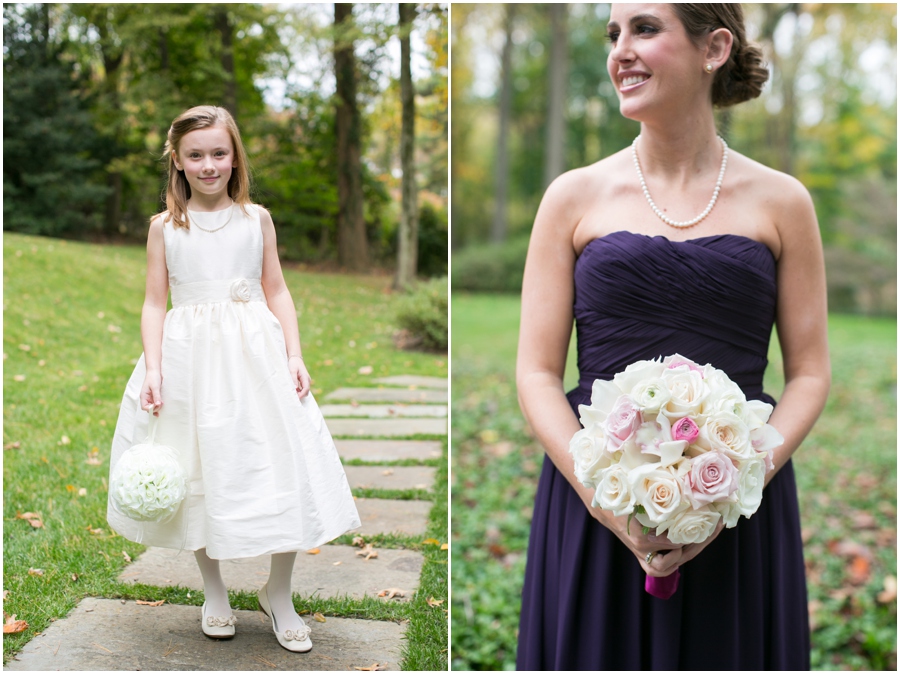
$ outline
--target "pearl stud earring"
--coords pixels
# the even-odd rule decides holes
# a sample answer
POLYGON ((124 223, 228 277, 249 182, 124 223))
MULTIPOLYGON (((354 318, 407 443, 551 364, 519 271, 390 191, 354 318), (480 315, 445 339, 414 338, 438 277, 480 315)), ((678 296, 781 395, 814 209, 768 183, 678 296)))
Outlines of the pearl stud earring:
POLYGON ((708 63, 705 66, 705 68, 706 72, 711 74, 712 73, 714 69, 712 64, 708 63))

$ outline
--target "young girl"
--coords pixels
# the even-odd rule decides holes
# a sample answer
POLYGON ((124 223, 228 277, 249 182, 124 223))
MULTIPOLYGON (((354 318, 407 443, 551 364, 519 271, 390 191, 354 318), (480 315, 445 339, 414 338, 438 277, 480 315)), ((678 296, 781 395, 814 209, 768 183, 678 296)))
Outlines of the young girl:
POLYGON ((258 594, 261 608, 270 616, 277 641, 286 649, 299 652, 311 649, 309 630, 293 609, 290 581, 296 551, 313 548, 361 525, 334 443, 310 391, 310 377, 302 357, 294 304, 285 283, 277 254, 275 229, 269 212, 250 202, 247 159, 235 121, 223 107, 201 106, 184 111, 170 126, 165 149, 168 163, 167 211, 152 218, 149 231, 146 294, 140 322, 144 352, 127 384, 113 441, 111 471, 124 451, 147 437, 151 412, 157 419, 155 442, 176 449, 188 474, 188 494, 174 519, 164 524, 132 521, 109 507, 108 523, 124 537, 148 545, 193 550, 203 577, 205 600, 201 613, 201 627, 208 636, 222 639, 235 635, 234 620, 217 560, 272 554, 270 577, 258 594), (166 312, 167 295, 171 288, 173 310, 166 312))

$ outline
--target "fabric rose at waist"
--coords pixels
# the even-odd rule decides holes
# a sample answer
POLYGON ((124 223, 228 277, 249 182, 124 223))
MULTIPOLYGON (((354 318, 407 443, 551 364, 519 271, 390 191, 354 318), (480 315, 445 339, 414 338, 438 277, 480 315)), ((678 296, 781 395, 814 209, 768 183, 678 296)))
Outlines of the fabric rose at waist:
POLYGON ((254 279, 237 278, 233 279, 195 282, 175 285, 171 286, 172 303, 173 307, 178 307, 209 303, 266 301, 260 280, 254 279))

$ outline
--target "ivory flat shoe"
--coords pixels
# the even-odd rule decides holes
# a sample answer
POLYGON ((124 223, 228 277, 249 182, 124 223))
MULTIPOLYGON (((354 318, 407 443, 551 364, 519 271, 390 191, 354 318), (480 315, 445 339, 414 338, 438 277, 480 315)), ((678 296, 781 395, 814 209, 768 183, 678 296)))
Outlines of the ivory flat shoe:
POLYGON ((209 637, 219 639, 226 639, 234 637, 235 633, 235 624, 237 620, 233 614, 227 618, 210 616, 206 616, 206 603, 204 602, 201 611, 201 627, 204 634, 209 637))
POLYGON ((271 610, 267 595, 267 587, 265 584, 257 593, 260 606, 263 611, 271 620, 274 633, 279 644, 284 648, 293 652, 308 652, 312 647, 312 643, 309 637, 310 632, 310 628, 301 620, 302 627, 296 630, 286 630, 283 632, 278 631, 277 623, 271 610))

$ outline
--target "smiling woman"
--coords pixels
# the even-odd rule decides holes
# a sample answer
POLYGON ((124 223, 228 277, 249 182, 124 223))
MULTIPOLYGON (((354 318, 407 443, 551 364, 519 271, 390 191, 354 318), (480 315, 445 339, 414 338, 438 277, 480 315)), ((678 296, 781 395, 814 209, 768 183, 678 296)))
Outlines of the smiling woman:
MULTIPOLYGON (((830 383, 823 258, 815 211, 801 183, 728 148, 716 131, 713 109, 757 97, 766 78, 758 48, 746 43, 741 7, 734 4, 612 4, 607 68, 624 116, 642 123, 633 145, 595 164, 564 173, 548 187, 534 221, 523 281, 517 379, 520 407, 546 452, 534 509, 522 601, 517 667, 529 670, 608 670, 809 669, 809 631, 799 512, 791 458, 823 408, 830 383), (709 452, 701 462, 730 467, 731 458, 703 440, 710 431, 705 417, 680 439, 687 447, 664 468, 667 505, 674 517, 705 516, 707 535, 690 542, 631 525, 629 517, 601 507, 609 498, 578 480, 569 440, 614 437, 617 441, 599 441, 608 464, 626 453, 640 466, 652 461, 636 444, 634 429, 656 420, 636 389, 622 395, 621 408, 635 411, 633 423, 623 430, 614 419, 592 419, 585 411, 602 384, 633 364, 672 355, 722 371, 755 406, 775 405, 762 386, 773 323, 777 323, 787 385, 768 423, 785 439, 771 456, 763 500, 753 516, 724 531, 721 513, 691 502, 684 481, 692 457, 709 452), (566 394, 563 377, 573 320, 577 329, 579 384, 566 394)), ((683 427, 684 419, 673 418, 665 433, 683 427)), ((650 513, 655 504, 646 501, 638 513, 650 513)), ((752 485, 762 491, 762 469, 752 485)), ((642 494, 639 484, 620 485, 642 494)), ((607 475, 591 481, 603 487, 607 475)))

